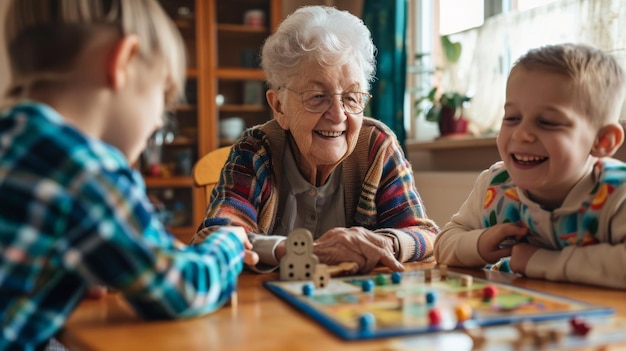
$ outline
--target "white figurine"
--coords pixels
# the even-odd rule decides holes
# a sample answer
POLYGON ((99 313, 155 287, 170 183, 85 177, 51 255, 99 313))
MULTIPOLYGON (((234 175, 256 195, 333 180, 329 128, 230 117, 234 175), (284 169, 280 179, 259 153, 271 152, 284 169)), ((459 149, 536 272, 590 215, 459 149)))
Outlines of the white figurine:
POLYGON ((313 252, 313 238, 311 232, 302 228, 298 228, 288 234, 285 245, 286 254, 280 261, 280 280, 313 280, 318 262, 318 258, 313 252))

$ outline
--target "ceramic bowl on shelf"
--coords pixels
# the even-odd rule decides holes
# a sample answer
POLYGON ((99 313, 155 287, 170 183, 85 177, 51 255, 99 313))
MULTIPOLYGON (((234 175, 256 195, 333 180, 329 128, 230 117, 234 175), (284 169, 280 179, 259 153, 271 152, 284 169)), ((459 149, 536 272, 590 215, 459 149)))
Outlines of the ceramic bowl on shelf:
POLYGON ((244 120, 240 117, 228 117, 226 118, 220 119, 219 124, 219 134, 221 138, 233 140, 239 137, 245 128, 245 124, 244 120))

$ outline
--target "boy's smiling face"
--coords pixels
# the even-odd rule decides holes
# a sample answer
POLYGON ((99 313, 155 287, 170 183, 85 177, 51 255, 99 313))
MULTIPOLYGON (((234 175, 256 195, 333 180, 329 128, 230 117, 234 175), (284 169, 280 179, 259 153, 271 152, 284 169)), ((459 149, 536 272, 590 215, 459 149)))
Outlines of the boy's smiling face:
POLYGON ((590 117, 583 114, 578 107, 577 95, 570 80, 567 76, 543 70, 532 70, 522 67, 516 67, 512 72, 508 80, 506 92, 505 113, 497 140, 500 156, 515 184, 527 193, 529 197, 546 208, 555 208, 560 206, 572 187, 590 170, 595 158, 590 155, 598 130, 590 121, 590 117))

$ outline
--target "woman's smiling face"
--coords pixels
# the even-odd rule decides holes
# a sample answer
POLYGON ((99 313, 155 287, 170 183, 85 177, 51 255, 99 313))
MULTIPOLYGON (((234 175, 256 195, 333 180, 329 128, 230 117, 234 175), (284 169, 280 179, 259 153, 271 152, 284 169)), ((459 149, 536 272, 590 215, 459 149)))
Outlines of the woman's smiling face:
POLYGON ((338 67, 324 67, 314 64, 304 64, 305 69, 286 85, 284 89, 279 89, 278 94, 280 102, 279 109, 275 109, 276 119, 283 129, 290 131, 298 148, 295 152, 297 161, 301 167, 315 173, 328 174, 343 160, 352 153, 355 147, 362 124, 363 118, 363 112, 356 114, 347 113, 342 106, 341 95, 332 95, 332 102, 330 107, 324 112, 313 113, 306 110, 303 104, 301 92, 314 90, 337 94, 353 92, 365 92, 362 86, 362 73, 357 66, 348 64, 338 67))

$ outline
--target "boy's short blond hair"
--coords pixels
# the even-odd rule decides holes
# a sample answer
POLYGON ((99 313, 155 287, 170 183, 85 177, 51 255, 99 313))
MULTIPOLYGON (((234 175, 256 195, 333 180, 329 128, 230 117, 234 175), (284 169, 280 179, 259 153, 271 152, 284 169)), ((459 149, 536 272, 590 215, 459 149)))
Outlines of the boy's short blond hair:
POLYGON ((45 82, 52 82, 63 79, 64 74, 71 70, 74 62, 95 33, 100 29, 113 28, 120 31, 120 37, 131 34, 138 35, 140 56, 148 64, 159 62, 166 64, 169 80, 166 99, 169 104, 182 96, 184 90, 186 62, 183 42, 178 30, 156 0, 11 0, 7 11, 5 32, 12 78, 6 95, 10 98, 18 98, 27 94, 33 86, 45 82))
POLYGON ((624 72, 615 58, 592 46, 580 44, 565 43, 545 46, 530 50, 516 61, 511 72, 515 71, 519 67, 534 70, 543 70, 564 75, 570 78, 576 92, 577 109, 585 114, 593 124, 600 126, 619 121, 626 92, 626 86, 624 72))

